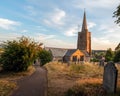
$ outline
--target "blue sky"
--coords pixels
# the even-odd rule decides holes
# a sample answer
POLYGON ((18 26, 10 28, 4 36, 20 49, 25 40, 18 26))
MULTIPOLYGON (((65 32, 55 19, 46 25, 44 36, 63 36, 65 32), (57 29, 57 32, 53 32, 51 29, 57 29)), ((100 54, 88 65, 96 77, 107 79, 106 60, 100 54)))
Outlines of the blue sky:
POLYGON ((92 34, 92 49, 105 49, 110 48, 114 49, 120 41, 119 42, 120 32, 120 26, 119 26, 114 23, 115 19, 115 18, 112 17, 113 13, 120 2, 118 1, 120 0, 2 0, 0 3, 0 42, 7 40, 12 40, 17 38, 23 36, 23 35, 31 38, 38 42, 42 42, 45 46, 53 47, 70 48, 76 48, 77 44, 77 37, 78 29, 80 32, 83 19, 84 7, 86 11, 88 29, 92 34), (80 28, 77 28, 79 24, 80 28))

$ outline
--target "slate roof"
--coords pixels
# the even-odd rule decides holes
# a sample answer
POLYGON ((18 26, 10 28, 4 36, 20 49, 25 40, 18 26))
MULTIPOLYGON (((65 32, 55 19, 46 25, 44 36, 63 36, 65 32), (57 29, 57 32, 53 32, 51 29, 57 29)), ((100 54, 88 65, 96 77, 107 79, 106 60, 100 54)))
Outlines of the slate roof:
POLYGON ((86 57, 89 57, 90 56, 88 52, 84 50, 79 50, 84 53, 86 57))
POLYGON ((78 49, 68 49, 65 55, 66 56, 70 56, 78 49))
POLYGON ((68 49, 61 48, 57 48, 47 47, 44 49, 47 50, 53 53, 51 54, 55 57, 63 57, 66 53, 68 49))
MULTIPOLYGON (((61 57, 66 56, 70 56, 77 50, 79 49, 71 49, 59 48, 45 47, 45 50, 52 52, 52 55, 55 57, 61 57)), ((86 57, 90 57, 89 56, 88 52, 84 50, 80 50, 82 53, 83 51, 83 55, 84 53, 86 57)))

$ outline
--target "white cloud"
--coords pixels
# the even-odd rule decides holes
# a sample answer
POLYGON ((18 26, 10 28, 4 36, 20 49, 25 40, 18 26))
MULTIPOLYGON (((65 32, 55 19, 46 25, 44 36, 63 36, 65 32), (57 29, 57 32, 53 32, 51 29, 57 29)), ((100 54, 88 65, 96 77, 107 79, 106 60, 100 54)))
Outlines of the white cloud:
POLYGON ((96 26, 97 25, 93 22, 88 22, 88 29, 90 29, 96 26))
POLYGON ((109 25, 104 25, 98 26, 98 29, 101 35, 96 37, 92 37, 92 46, 93 44, 92 48, 95 49, 103 49, 112 48, 114 51, 114 49, 120 41, 119 42, 120 34, 120 27, 114 24, 107 24, 109 25))
POLYGON ((64 35, 69 36, 76 36, 77 30, 77 28, 75 27, 71 27, 67 29, 64 33, 64 35))
POLYGON ((0 33, 1 34, 0 37, 0 41, 3 41, 1 42, 9 40, 13 40, 18 39, 16 38, 23 36, 17 33, 13 33, 9 32, 7 34, 5 33, 0 33))
POLYGON ((119 41, 120 31, 120 26, 118 26, 114 24, 107 24, 109 25, 104 25, 100 26, 98 30, 102 32, 103 35, 104 33, 104 37, 107 39, 115 41, 119 41))
POLYGON ((48 35, 39 33, 37 34, 33 37, 37 40, 44 41, 44 40, 48 40, 48 42, 50 38, 51 39, 55 37, 55 35, 48 35))
POLYGON ((23 30, 20 32, 24 33, 28 32, 28 30, 23 30))
POLYGON ((87 8, 87 10, 91 9, 100 8, 109 8, 110 10, 111 6, 113 7, 117 5, 118 5, 119 0, 114 1, 114 0, 109 1, 111 0, 91 0, 90 2, 87 0, 81 0, 83 1, 79 0, 76 0, 74 3, 74 7, 81 8, 82 9, 87 8))
POLYGON ((56 9, 51 13, 49 13, 47 19, 44 19, 44 22, 49 25, 57 24, 58 25, 63 25, 64 23, 64 19, 66 15, 65 11, 57 8, 58 9, 56 9))
POLYGON ((10 29, 14 29, 14 25, 15 26, 21 25, 19 24, 21 23, 14 21, 8 19, 0 18, 0 27, 7 30, 10 29))
POLYGON ((58 39, 55 35, 52 35, 40 34, 41 33, 37 34, 31 37, 32 38, 36 39, 34 40, 44 44, 44 46, 51 47, 64 48, 75 48, 75 44, 69 43, 71 42, 66 42, 63 40, 58 39))
POLYGON ((32 6, 25 6, 25 10, 30 14, 28 15, 35 16, 37 15, 37 13, 34 7, 32 6))
POLYGON ((92 40, 92 49, 94 49, 99 50, 97 49, 102 50, 107 50, 107 48, 112 48, 114 50, 115 47, 117 43, 113 42, 112 43, 109 39, 103 38, 99 38, 93 37, 92 40))

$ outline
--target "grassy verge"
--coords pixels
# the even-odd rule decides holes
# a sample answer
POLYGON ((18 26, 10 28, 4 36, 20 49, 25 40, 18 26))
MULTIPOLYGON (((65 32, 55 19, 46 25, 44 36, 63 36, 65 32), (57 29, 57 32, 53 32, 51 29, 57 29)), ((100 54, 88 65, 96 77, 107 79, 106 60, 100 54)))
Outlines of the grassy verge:
POLYGON ((9 96, 9 93, 10 95, 12 91, 17 88, 17 84, 16 81, 21 78, 25 76, 31 75, 35 70, 36 69, 32 66, 30 66, 26 72, 20 72, 16 73, 10 72, 0 72, 0 96, 9 96))
POLYGON ((116 94, 107 94, 103 88, 102 89, 103 75, 104 68, 97 65, 87 63, 83 65, 77 64, 72 64, 69 66, 66 65, 68 64, 64 64, 56 62, 52 62, 45 65, 46 69, 47 67, 48 73, 48 96, 120 96, 120 65, 117 65, 118 73, 118 79, 117 90, 116 94))

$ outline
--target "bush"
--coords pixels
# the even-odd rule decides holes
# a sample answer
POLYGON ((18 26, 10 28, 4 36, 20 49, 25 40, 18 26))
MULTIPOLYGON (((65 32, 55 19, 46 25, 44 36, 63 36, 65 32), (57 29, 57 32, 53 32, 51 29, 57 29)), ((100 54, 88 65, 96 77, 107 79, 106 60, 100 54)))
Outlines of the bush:
POLYGON ((93 58, 89 60, 92 62, 96 62, 100 61, 96 58, 93 58))
POLYGON ((70 67, 70 71, 72 72, 79 73, 79 72, 84 70, 85 69, 85 65, 83 65, 71 64, 70 67))
POLYGON ((42 51, 39 51, 38 56, 41 62, 41 66, 42 66, 47 63, 51 61, 52 59, 52 54, 48 51, 44 50, 40 50, 42 51))
POLYGON ((75 85, 71 88, 67 90, 69 91, 65 92, 65 96, 106 96, 106 91, 101 87, 103 86, 99 84, 95 84, 85 83, 87 84, 79 85, 75 85))
POLYGON ((22 71, 26 71, 28 67, 32 64, 33 64, 33 62, 35 59, 37 55, 37 49, 36 51, 37 45, 34 41, 30 41, 32 40, 25 37, 21 37, 20 40, 16 41, 18 40, 9 41, 5 42, 2 46, 4 48, 4 52, 1 55, 1 60, 0 60, 3 66, 3 69, 9 71, 16 71, 14 72, 22 71))
POLYGON ((113 61, 114 55, 114 53, 110 47, 106 52, 105 59, 108 63, 108 61, 113 61))
POLYGON ((120 50, 119 50, 115 52, 114 61, 115 62, 120 62, 120 50))

